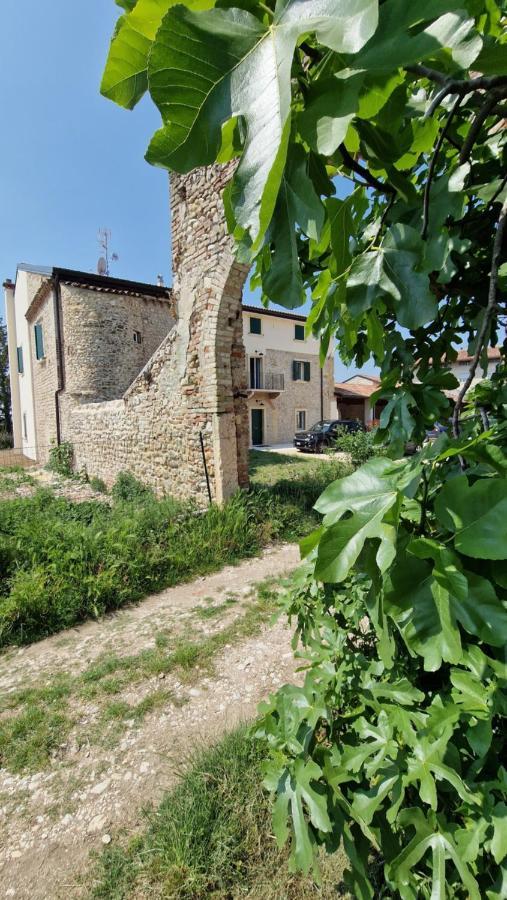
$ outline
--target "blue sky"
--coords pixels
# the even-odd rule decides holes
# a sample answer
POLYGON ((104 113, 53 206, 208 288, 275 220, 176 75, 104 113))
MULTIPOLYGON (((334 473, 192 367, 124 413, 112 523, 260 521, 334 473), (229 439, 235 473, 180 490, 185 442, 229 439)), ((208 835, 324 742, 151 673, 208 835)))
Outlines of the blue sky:
MULTIPOLYGON (((150 137, 159 124, 159 113, 147 98, 132 112, 125 111, 100 96, 99 86, 110 38, 119 10, 112 0, 89 0, 80 8, 69 0, 3 0, 2 51, 0 55, 0 106, 4 131, 0 145, 0 200, 3 218, 0 236, 0 278, 15 277, 16 264, 22 262, 95 271, 100 251, 96 235, 101 226, 112 230, 112 249, 119 254, 119 261, 113 265, 111 275, 153 283, 160 272, 170 284, 169 194, 167 173, 149 166, 143 158, 150 137)), ((342 378, 345 370, 338 363, 337 375, 342 378)), ((0 311, 3 318, 3 296, 0 311)))

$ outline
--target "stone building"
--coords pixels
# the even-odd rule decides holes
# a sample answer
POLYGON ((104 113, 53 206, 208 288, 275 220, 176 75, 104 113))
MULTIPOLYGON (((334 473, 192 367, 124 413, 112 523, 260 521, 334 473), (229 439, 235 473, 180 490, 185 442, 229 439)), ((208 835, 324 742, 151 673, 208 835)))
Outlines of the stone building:
POLYGON ((295 432, 305 430, 318 421, 330 417, 336 418, 333 396, 334 348, 330 347, 325 366, 321 368, 319 358, 320 345, 317 339, 305 336, 305 317, 292 313, 243 305, 243 329, 246 354, 249 395, 248 400, 251 445, 284 443, 292 441, 295 432))
MULTIPOLYGON (((248 446, 260 433, 250 434, 264 403, 262 442, 289 440, 297 426, 296 412, 307 414, 309 421, 329 414, 333 391, 331 357, 321 380, 316 342, 298 342, 292 369, 289 364, 292 347, 260 347, 261 331, 247 361, 243 337, 242 292, 248 269, 236 261, 233 240, 226 230, 221 194, 233 168, 214 166, 172 178, 171 198, 173 265, 173 289, 71 271, 20 266, 15 284, 5 283, 16 448, 44 463, 53 444, 68 440, 74 445, 75 467, 112 484, 120 471, 128 471, 160 492, 205 503, 211 498, 221 502, 248 482, 248 446), (253 362, 263 380, 260 387, 250 388, 251 359, 264 355, 265 367, 253 362), (272 390, 273 375, 283 376, 284 390, 272 390), (275 395, 285 398, 275 406, 275 395)), ((301 326, 297 316, 277 314, 278 320, 301 326)), ((273 313, 257 310, 260 320, 274 322, 273 313)))

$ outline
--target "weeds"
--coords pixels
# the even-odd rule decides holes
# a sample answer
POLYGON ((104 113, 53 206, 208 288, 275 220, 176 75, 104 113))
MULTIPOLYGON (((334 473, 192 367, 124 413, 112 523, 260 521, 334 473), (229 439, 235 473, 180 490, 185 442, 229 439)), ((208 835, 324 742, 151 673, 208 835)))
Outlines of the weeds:
POLYGON ((260 751, 243 728, 229 735, 213 748, 200 753, 194 759, 179 786, 167 795, 158 809, 147 815, 147 831, 124 848, 114 844, 101 855, 91 896, 94 900, 126 900, 137 896, 177 898, 183 900, 211 897, 221 900, 264 900, 330 898, 345 895, 336 885, 341 881, 345 860, 340 853, 322 861, 320 886, 309 876, 289 873, 286 850, 278 850, 272 834, 270 805, 261 788, 263 759, 260 751))
POLYGON ((74 451, 72 443, 67 441, 54 446, 49 450, 49 460, 46 466, 48 470, 66 477, 71 477, 73 473, 74 451))
POLYGON ((329 482, 346 471, 344 464, 286 462, 261 467, 254 459, 252 492, 239 492, 224 507, 212 506, 202 514, 191 504, 178 503, 170 498, 158 500, 129 474, 120 476, 113 490, 114 504, 93 500, 76 504, 45 489, 28 498, 10 498, 0 503, 0 646, 29 643, 93 617, 97 617, 147 595, 259 553, 266 544, 279 539, 297 539, 318 521, 312 505, 329 482))

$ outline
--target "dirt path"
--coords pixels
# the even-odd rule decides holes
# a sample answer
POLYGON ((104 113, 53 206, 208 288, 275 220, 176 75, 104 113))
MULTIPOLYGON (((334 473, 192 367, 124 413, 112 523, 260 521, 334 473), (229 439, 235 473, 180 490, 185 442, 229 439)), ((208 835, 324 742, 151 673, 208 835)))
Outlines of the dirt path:
MULTIPOLYGON (((259 701, 295 674, 289 633, 282 623, 254 627, 251 636, 234 637, 256 606, 256 583, 287 574, 298 565, 298 550, 293 545, 268 550, 261 559, 253 559, 189 584, 169 589, 100 622, 87 624, 22 650, 12 651, 0 657, 0 694, 4 706, 20 689, 55 684, 55 679, 69 679, 73 686, 87 686, 91 665, 100 677, 95 683, 113 693, 113 705, 107 693, 70 695, 74 716, 70 730, 39 772, 16 774, 0 769, 0 896, 44 900, 86 896, 86 887, 78 882, 87 874, 89 851, 108 843, 122 829, 132 833, 142 822, 141 808, 157 802, 174 781, 196 747, 208 743, 239 722, 253 717, 259 701), (144 672, 154 653, 170 652, 183 639, 209 646, 223 635, 231 636, 229 644, 218 645, 211 664, 191 669, 191 678, 178 668, 157 675, 144 672), (127 669, 130 680, 115 685, 120 660, 134 657, 137 668, 127 669), (145 699, 148 713, 138 720, 125 718, 124 710, 145 699), (99 674, 109 664, 114 678, 99 674), (111 712, 112 726, 103 715, 111 712), (151 698, 158 698, 151 711, 151 698)), ((6 715, 19 713, 17 707, 6 715)))

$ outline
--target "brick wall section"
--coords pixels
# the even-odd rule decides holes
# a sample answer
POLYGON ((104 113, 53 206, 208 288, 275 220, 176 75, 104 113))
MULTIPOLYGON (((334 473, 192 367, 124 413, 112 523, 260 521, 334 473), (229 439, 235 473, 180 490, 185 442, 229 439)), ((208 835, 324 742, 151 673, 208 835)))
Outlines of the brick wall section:
MULTIPOLYGON (((268 350, 263 357, 264 373, 284 374, 284 392, 275 398, 264 392, 257 392, 249 399, 249 409, 258 408, 262 402, 264 410, 264 443, 269 444, 292 442, 296 428, 295 417, 296 410, 306 410, 306 423, 308 428, 321 419, 320 378, 320 365, 318 357, 313 354, 268 350), (292 364, 295 359, 310 362, 310 382, 298 381, 293 380, 292 364)), ((334 394, 334 360, 328 357, 323 370, 323 410, 324 418, 328 418, 331 410, 331 404, 334 394)))
POLYGON ((194 497, 203 506, 208 500, 200 442, 202 432, 213 498, 221 503, 239 487, 248 484, 248 412, 246 400, 246 368, 242 334, 241 299, 247 268, 235 262, 233 240, 227 233, 220 195, 232 172, 232 166, 201 169, 186 176, 173 176, 171 197, 174 292, 177 304, 177 324, 120 401, 82 405, 72 410, 68 432, 76 450, 76 465, 112 484, 121 470, 130 471, 161 494, 168 493, 180 498, 194 497))

